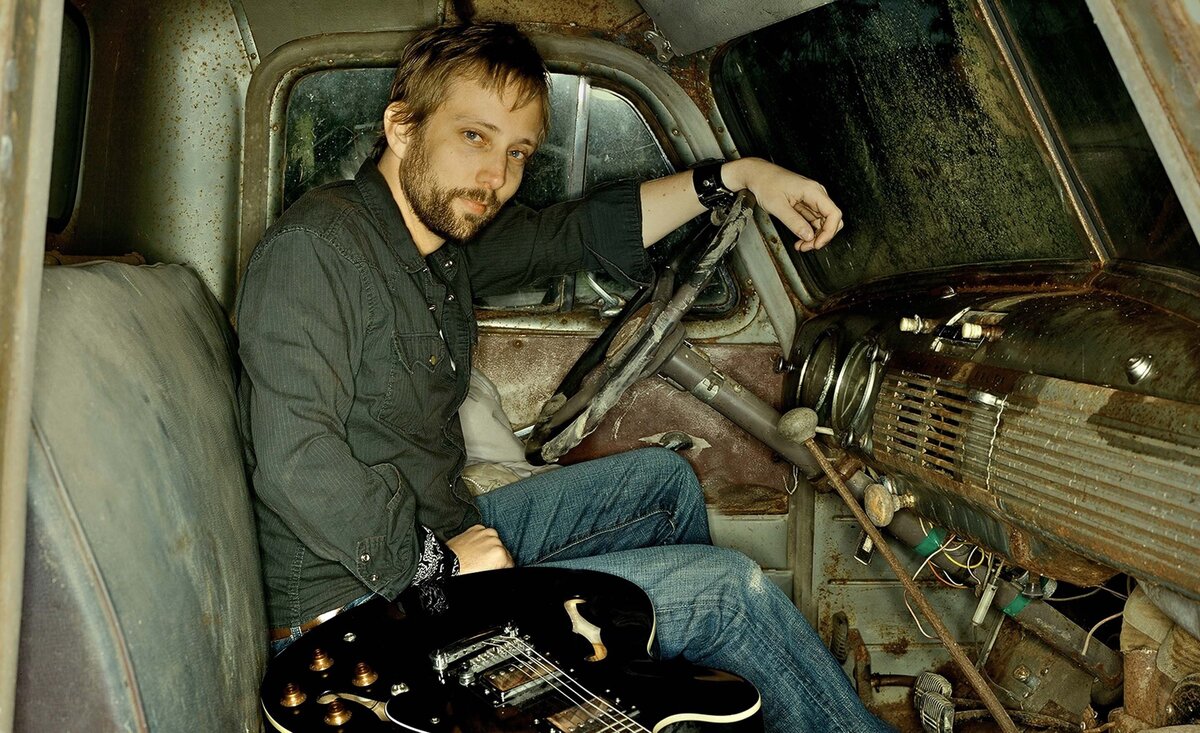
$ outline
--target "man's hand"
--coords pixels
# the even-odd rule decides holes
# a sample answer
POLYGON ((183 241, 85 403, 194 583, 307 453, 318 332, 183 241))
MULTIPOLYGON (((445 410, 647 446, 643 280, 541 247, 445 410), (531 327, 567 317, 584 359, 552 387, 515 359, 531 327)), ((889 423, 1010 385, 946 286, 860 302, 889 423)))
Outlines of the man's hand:
POLYGON ((819 249, 828 243, 843 226, 841 210, 833 203, 824 186, 813 180, 758 158, 745 158, 726 163, 722 168, 721 175, 726 188, 735 191, 748 188, 755 196, 758 205, 784 223, 799 239, 794 246, 799 252, 819 249))
POLYGON ((511 556, 499 538, 497 532, 493 529, 478 524, 470 527, 459 535, 449 540, 446 544, 457 556, 460 564, 459 574, 467 574, 475 572, 513 567, 514 563, 511 556))

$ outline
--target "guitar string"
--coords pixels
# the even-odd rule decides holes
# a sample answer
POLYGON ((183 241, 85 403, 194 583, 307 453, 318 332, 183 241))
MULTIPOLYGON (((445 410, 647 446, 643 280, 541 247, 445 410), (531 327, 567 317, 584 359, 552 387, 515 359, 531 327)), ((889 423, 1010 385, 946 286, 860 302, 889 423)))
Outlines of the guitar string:
POLYGON ((560 673, 570 684, 559 687, 551 676, 548 680, 549 684, 561 692, 565 689, 564 695, 570 703, 572 694, 580 700, 575 704, 586 712, 589 707, 597 711, 592 713, 596 721, 605 725, 603 731, 649 731, 635 721, 611 706, 607 709, 592 700, 604 700, 580 684, 550 661, 540 662, 538 658, 546 659, 527 645, 527 656, 533 659, 535 668, 550 669, 560 673), (571 689, 571 683, 576 689, 571 689), (614 712, 622 717, 617 717, 614 712), (610 718, 611 722, 605 718, 610 718))
MULTIPOLYGON (((639 725, 626 716, 628 722, 620 720, 602 707, 588 700, 600 698, 579 684, 569 675, 565 673, 552 662, 540 662, 527 652, 533 650, 529 644, 514 638, 502 644, 491 642, 485 642, 498 647, 509 646, 518 648, 509 650, 516 658, 523 650, 532 661, 523 668, 520 661, 516 661, 516 668, 528 674, 530 669, 542 673, 542 679, 569 703, 586 711, 589 706, 598 712, 592 713, 597 721, 604 724, 607 731, 638 730, 638 728, 629 728, 630 724, 639 725), (576 692, 568 685, 561 685, 556 680, 557 674, 575 684, 583 693, 576 692), (612 724, 604 719, 612 717, 612 724), (623 726, 621 728, 613 727, 617 725, 623 726)), ((639 726, 640 730, 648 733, 648 729, 639 726)))
MULTIPOLYGON (((570 689, 569 684, 563 697, 585 709, 590 708, 598 711, 592 715, 607 726, 603 730, 614 731, 650 731, 614 707, 606 708, 591 701, 604 699, 589 690, 559 668, 530 645, 522 642, 522 646, 529 658, 533 660, 533 668, 545 673, 547 669, 559 673, 579 691, 570 689), (570 698, 571 693, 582 699, 577 702, 570 698), (611 723, 606 718, 612 719, 611 723)), ((561 692, 562 690, 551 675, 547 680, 550 685, 561 692)))

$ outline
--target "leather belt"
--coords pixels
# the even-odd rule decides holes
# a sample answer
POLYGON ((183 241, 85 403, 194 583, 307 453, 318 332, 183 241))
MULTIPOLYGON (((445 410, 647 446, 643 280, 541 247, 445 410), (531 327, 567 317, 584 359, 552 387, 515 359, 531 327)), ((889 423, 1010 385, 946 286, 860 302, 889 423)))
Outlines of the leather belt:
MULTIPOLYGON (((314 618, 299 625, 300 634, 306 633, 321 624, 333 618, 342 612, 343 608, 340 607, 321 614, 314 618)), ((288 638, 292 635, 294 627, 277 627, 269 630, 268 635, 271 642, 288 638)))

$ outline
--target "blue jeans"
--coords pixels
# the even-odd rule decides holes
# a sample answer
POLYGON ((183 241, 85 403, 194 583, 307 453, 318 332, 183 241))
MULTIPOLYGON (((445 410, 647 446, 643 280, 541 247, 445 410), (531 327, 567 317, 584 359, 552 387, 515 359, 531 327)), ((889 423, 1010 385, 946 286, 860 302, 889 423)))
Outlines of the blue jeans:
POLYGON ((664 659, 682 655, 694 663, 735 672, 752 682, 761 692, 767 730, 785 733, 867 733, 892 730, 864 710, 847 677, 791 601, 743 554, 711 546, 702 491, 687 461, 664 449, 650 448, 570 466, 513 483, 476 499, 485 525, 495 528, 518 565, 546 565, 597 570, 626 578, 646 590, 656 611, 658 648, 664 659))

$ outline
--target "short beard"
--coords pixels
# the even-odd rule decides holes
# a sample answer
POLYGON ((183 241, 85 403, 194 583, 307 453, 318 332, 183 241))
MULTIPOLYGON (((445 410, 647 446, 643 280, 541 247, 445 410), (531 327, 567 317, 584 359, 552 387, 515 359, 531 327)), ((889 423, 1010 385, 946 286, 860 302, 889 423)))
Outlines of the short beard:
POLYGON ((483 188, 465 188, 445 189, 436 185, 433 173, 429 168, 429 157, 423 130, 419 126, 414 132, 406 155, 400 163, 399 184, 417 219, 430 231, 443 239, 463 241, 470 239, 499 212, 500 204, 494 192, 483 188), (482 214, 465 213, 459 214, 453 209, 453 201, 457 198, 463 198, 483 204, 487 207, 482 214))

